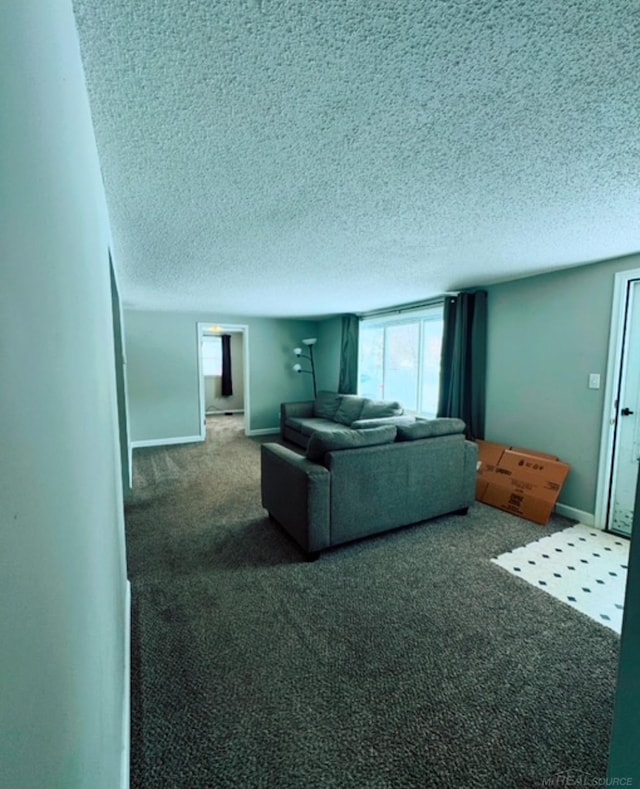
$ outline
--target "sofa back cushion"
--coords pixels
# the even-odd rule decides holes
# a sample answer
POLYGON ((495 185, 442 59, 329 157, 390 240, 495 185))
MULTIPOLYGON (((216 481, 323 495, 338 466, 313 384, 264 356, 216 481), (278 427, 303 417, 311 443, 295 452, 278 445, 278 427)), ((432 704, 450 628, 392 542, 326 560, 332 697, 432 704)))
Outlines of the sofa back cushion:
POLYGON ((313 405, 313 415, 315 417, 333 420, 340 404, 341 396, 335 392, 325 391, 318 392, 313 405))
POLYGON ((321 461, 326 453, 337 450, 351 449, 368 446, 372 446, 394 442, 397 429, 395 425, 386 425, 366 430, 338 429, 334 431, 315 432, 311 436, 306 451, 306 458, 312 461, 321 461))
POLYGON ((402 406, 398 401, 378 401, 365 398, 359 419, 372 419, 397 416, 401 415, 405 412, 402 406))
POLYGON ((465 422, 457 418, 437 418, 428 420, 417 420, 411 424, 405 425, 398 425, 397 430, 397 441, 409 441, 446 435, 464 433, 466 428, 465 422))
POLYGON ((332 545, 406 524, 418 522, 468 505, 473 499, 475 484, 475 462, 471 470, 465 462, 467 444, 462 433, 432 440, 416 441, 372 447, 355 452, 330 452, 325 457, 325 463, 331 474, 330 515, 332 545), (468 475, 472 478, 470 494, 462 495, 462 490, 469 488, 468 475))
POLYGON ((355 421, 359 419, 365 398, 355 395, 339 395, 340 402, 333 418, 336 422, 349 426, 355 421))

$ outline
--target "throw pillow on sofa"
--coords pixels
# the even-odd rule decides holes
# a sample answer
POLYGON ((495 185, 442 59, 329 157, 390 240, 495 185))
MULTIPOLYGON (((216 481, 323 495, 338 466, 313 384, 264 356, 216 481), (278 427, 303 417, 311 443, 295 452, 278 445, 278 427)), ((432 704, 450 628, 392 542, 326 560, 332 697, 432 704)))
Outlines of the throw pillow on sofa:
POLYGON ((378 401, 366 398, 365 397, 360 417, 361 420, 369 419, 390 417, 402 415, 404 412, 402 405, 396 401, 378 401))
POLYGON ((378 418, 372 418, 368 419, 360 418, 351 424, 351 429, 369 429, 388 424, 399 425, 407 425, 415 423, 415 417, 411 415, 402 415, 400 416, 393 416, 378 418))
POLYGON ((340 403, 336 412, 333 418, 334 421, 349 426, 355 421, 359 419, 363 406, 364 398, 354 395, 340 395, 340 403))
POLYGON ((397 430, 397 441, 407 441, 452 434, 464 433, 466 428, 465 422, 457 418, 438 418, 427 420, 417 420, 413 423, 409 425, 398 425, 397 430))
POLYGON ((312 461, 321 461, 326 453, 332 451, 391 443, 396 439, 396 425, 386 425, 371 429, 358 431, 350 429, 330 431, 316 432, 311 435, 306 451, 306 458, 312 461))

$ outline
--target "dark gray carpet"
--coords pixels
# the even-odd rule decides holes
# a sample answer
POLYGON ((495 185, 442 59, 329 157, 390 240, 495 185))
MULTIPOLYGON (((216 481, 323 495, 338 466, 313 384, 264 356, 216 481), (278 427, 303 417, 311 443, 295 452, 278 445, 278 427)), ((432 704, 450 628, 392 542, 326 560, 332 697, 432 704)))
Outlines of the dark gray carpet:
MULTIPOLYGON (((490 563, 490 558, 541 536, 541 527, 476 503, 468 515, 443 518, 331 551, 310 565, 275 524, 264 517, 259 498, 259 441, 243 437, 238 418, 220 417, 212 421, 207 444, 135 451, 135 495, 126 512, 129 571, 133 589, 132 678, 132 786, 136 788, 300 787, 535 787, 557 772, 572 770, 605 777, 619 640, 614 633, 490 563)), ((547 531, 566 527, 570 522, 557 517, 547 531)))

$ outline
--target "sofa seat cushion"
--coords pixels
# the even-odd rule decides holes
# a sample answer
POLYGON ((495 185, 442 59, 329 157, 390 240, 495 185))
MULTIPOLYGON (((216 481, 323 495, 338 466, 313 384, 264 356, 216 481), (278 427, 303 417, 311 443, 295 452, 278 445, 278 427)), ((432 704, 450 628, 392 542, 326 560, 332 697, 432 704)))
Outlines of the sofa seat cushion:
POLYGON ((419 419, 411 424, 397 426, 397 441, 409 441, 446 435, 464 433, 466 428, 465 422, 457 418, 437 418, 433 419, 419 419))
POLYGON ((314 431, 331 431, 335 430, 337 426, 335 422, 327 419, 312 417, 288 417, 284 420, 286 426, 306 436, 310 436, 314 431))
POLYGON ((313 406, 313 413, 314 417, 333 420, 340 404, 341 396, 335 392, 325 391, 319 391, 315 399, 313 406))
POLYGON ((398 416, 403 414, 404 410, 400 403, 396 401, 376 401, 365 397, 363 404, 362 410, 358 419, 364 420, 398 416))
POLYGON ((359 419, 364 403, 364 398, 356 395, 340 395, 340 404, 333 418, 335 422, 349 426, 355 421, 359 419))
POLYGON ((347 428, 335 428, 331 431, 315 432, 311 435, 306 451, 306 458, 313 461, 321 461, 326 453, 338 450, 344 450, 390 443, 394 442, 397 429, 395 425, 387 425, 366 430, 354 430, 347 428))

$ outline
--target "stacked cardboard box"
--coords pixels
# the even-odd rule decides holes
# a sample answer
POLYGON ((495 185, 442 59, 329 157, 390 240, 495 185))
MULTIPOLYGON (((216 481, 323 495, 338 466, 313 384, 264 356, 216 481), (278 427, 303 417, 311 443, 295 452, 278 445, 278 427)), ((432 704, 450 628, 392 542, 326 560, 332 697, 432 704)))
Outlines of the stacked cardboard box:
POLYGON ((487 504, 543 525, 548 523, 570 467, 555 456, 487 441, 478 440, 479 450, 479 463, 476 493, 476 499, 487 504))

